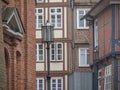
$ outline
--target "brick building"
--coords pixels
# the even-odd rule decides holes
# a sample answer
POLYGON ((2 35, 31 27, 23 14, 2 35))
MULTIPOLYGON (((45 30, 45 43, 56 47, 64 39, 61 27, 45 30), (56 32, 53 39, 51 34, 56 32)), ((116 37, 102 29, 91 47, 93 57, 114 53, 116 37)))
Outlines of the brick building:
POLYGON ((58 89, 63 90, 92 90, 92 76, 93 74, 90 65, 93 62, 89 60, 89 48, 90 44, 89 37, 89 28, 88 24, 86 20, 80 20, 81 17, 87 13, 90 9, 90 8, 96 4, 96 0, 36 0, 36 27, 36 82, 37 90, 41 89, 42 90, 47 90, 47 59, 46 44, 41 43, 41 26, 46 24, 47 20, 54 25, 54 43, 51 44, 50 49, 50 64, 51 84, 51 90, 55 89, 56 90, 58 89))
POLYGON ((90 43, 91 41, 90 48, 91 51, 90 56, 91 56, 90 59, 93 60, 92 69, 93 67, 93 90, 120 90, 120 53, 120 16, 120 0, 101 0, 83 17, 90 21, 90 43))
POLYGON ((69 1, 67 0, 36 0, 36 37, 36 74, 37 90, 41 89, 42 90, 47 90, 47 55, 46 44, 43 44, 41 41, 41 26, 46 24, 47 20, 53 25, 54 25, 54 43, 51 43, 50 48, 50 68, 51 86, 51 90, 68 90, 68 76, 70 72, 70 60, 71 44, 68 32, 69 32, 68 27, 68 21, 69 17, 68 13, 69 9, 68 7, 69 5, 69 1))
POLYGON ((71 0, 71 10, 70 14, 72 18, 71 23, 72 21, 70 28, 72 28, 72 57, 71 56, 72 60, 72 72, 69 76, 69 90, 93 90, 92 85, 92 75, 93 75, 90 65, 92 62, 89 57, 90 57, 90 52, 89 48, 90 44, 89 35, 89 23, 84 19, 85 20, 80 20, 91 8, 91 7, 95 5, 97 0, 71 0))
POLYGON ((0 90, 35 90, 35 67, 35 26, 35 15, 30 15, 36 12, 34 11, 35 5, 35 1, 33 0, 0 0, 0 90), (31 23, 32 22, 34 23, 31 23))

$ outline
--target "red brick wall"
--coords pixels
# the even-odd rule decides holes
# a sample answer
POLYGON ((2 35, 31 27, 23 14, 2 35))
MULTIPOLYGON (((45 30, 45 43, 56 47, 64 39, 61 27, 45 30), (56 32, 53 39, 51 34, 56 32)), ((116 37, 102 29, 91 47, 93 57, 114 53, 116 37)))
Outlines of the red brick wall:
POLYGON ((99 57, 103 57, 106 53, 107 54, 111 52, 111 8, 110 7, 108 8, 100 14, 98 16, 98 22, 99 36, 99 47, 98 45, 99 51, 99 57))
MULTIPOLYGON (((11 43, 9 40, 12 40, 12 43, 16 43, 16 45, 13 44, 12 46, 7 43, 8 42, 4 42, 6 62, 7 74, 7 85, 8 89, 6 90, 35 90, 36 88, 36 74, 35 70, 36 66, 35 57, 36 56, 35 51, 35 45, 36 41, 35 36, 35 0, 9 0, 9 4, 6 6, 14 7, 15 5, 18 9, 25 31, 24 35, 23 33, 22 41, 20 41, 14 38, 12 39, 7 36, 4 33, 4 41, 6 41, 6 40, 11 43)), ((3 4, 4 6, 4 3, 3 4)))
MULTIPOLYGON (((99 43, 98 47, 99 51, 98 49, 99 53, 99 57, 102 57, 107 54, 111 52, 111 26, 112 28, 111 23, 111 7, 109 7, 97 16, 98 24, 99 35, 98 36, 98 45, 99 43)), ((92 51, 93 45, 93 33, 92 24, 89 26, 91 27, 90 30, 90 44, 91 42, 90 46, 91 50, 92 50, 90 54, 91 55, 91 59, 92 59, 92 55, 93 51, 92 53, 93 49, 92 51)))
POLYGON ((36 84, 35 85, 36 81, 36 71, 35 73, 36 66, 35 66, 36 64, 35 57, 36 59, 35 55, 36 57, 35 50, 35 44, 36 46, 35 42, 36 44, 35 33, 35 0, 24 0, 20 3, 23 3, 21 4, 21 10, 25 11, 24 12, 24 22, 23 20, 26 32, 25 35, 27 37, 23 38, 25 39, 24 44, 25 42, 25 54, 26 52, 25 56, 26 64, 25 62, 26 73, 25 71, 26 75, 26 86, 25 90, 35 90, 36 84), (24 3, 24 6, 22 6, 23 5, 24 3), (25 8, 22 8, 23 7, 25 8))

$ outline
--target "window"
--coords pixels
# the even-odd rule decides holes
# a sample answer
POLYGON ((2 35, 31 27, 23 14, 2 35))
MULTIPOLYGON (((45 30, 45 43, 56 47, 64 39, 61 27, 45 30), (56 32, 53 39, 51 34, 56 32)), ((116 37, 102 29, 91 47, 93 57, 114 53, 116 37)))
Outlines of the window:
POLYGON ((43 8, 36 8, 36 29, 41 29, 41 27, 44 23, 44 18, 43 13, 44 15, 43 8))
POLYGON ((60 7, 56 7, 54 8, 50 8, 50 21, 52 25, 56 28, 61 28, 62 26, 62 8, 60 7))
POLYGON ((77 29, 88 29, 89 28, 88 23, 86 20, 87 19, 81 20, 80 19, 90 10, 88 9, 78 9, 77 12, 77 29))
POLYGON ((101 74, 102 76, 101 72, 101 68, 98 72, 98 90, 102 90, 101 85, 102 85, 102 81, 101 74))
POLYGON ((36 44, 36 61, 43 61, 44 59, 43 60, 43 55, 44 51, 43 44, 36 44))
POLYGON ((111 75, 112 70, 111 72, 112 68, 111 70, 111 65, 109 65, 105 67, 105 72, 104 85, 104 90, 111 90, 111 77, 112 73, 111 75))
POLYGON ((44 90, 44 79, 42 78, 36 78, 36 90, 44 90))
POLYGON ((63 57, 63 44, 61 43, 52 43, 50 49, 51 53, 50 51, 51 56, 50 54, 51 58, 51 61, 62 61, 63 57))
POLYGON ((98 45, 98 23, 97 18, 94 23, 94 35, 95 39, 94 37, 95 47, 99 46, 98 45))
POLYGON ((89 66, 89 49, 87 48, 80 48, 79 51, 79 66, 89 66))
POLYGON ((63 82, 62 78, 51 78, 51 90, 63 90, 63 82))
POLYGON ((42 3, 44 1, 42 0, 36 0, 37 3, 42 3))

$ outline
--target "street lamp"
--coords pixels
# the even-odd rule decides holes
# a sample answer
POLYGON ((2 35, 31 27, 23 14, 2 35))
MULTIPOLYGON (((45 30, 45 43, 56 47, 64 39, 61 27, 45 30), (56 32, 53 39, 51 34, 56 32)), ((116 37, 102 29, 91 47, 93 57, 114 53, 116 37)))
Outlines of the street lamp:
POLYGON ((50 71, 50 43, 53 42, 54 32, 53 31, 53 27, 49 22, 48 24, 48 20, 45 26, 42 26, 42 35, 41 33, 42 37, 42 42, 47 44, 47 90, 48 90, 52 89, 50 87, 50 78, 51 80, 50 71))

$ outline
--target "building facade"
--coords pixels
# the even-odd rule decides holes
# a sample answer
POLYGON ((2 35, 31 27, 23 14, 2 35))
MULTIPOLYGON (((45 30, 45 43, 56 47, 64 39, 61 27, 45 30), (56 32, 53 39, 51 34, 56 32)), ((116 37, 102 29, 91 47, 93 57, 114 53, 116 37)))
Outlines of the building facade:
POLYGON ((72 73, 69 76, 69 89, 67 90, 93 90, 92 85, 93 87, 92 83, 92 79, 93 75, 91 68, 91 66, 90 66, 92 62, 89 57, 90 57, 90 52, 89 47, 91 43, 90 44, 89 33, 89 22, 84 19, 85 20, 81 20, 81 19, 91 8, 93 6, 96 4, 96 0, 71 0, 71 13, 70 13, 72 18, 71 25, 72 25, 71 30, 72 28, 72 71, 71 69, 72 73))
POLYGON ((120 26, 120 1, 118 0, 100 0, 90 11, 83 17, 90 21, 90 43, 91 41, 90 50, 91 50, 90 57, 91 55, 90 59, 93 60, 92 69, 93 67, 93 90, 120 90, 120 67, 119 69, 120 63, 120 46, 119 42, 120 26))
POLYGON ((35 40, 36 42, 35 35, 35 24, 32 24, 35 23, 35 15, 31 16, 31 14, 35 13, 35 9, 34 11, 35 5, 35 1, 33 0, 29 0, 29 2, 26 0, 0 0, 0 17, 1 15, 0 24, 0 41, 0 54, 0 65, 0 90, 35 90, 35 77, 36 75, 35 70, 36 62, 34 61, 35 57, 35 40), (33 23, 31 23, 32 21, 33 23))
POLYGON ((37 90, 41 89, 42 90, 47 90, 47 55, 46 44, 42 43, 41 34, 41 26, 46 24, 47 20, 48 21, 54 25, 54 43, 51 43, 50 50, 50 68, 51 86, 51 90, 53 89, 58 90, 56 89, 65 90, 93 90, 93 84, 92 80, 93 74, 91 68, 92 60, 88 57, 90 57, 90 52, 89 47, 91 43, 90 44, 89 33, 89 23, 85 20, 80 20, 91 8, 91 7, 95 5, 97 1, 95 0, 36 0, 36 6, 35 10, 36 10, 35 16, 36 14, 36 84, 37 90))
POLYGON ((69 31, 68 26, 69 22, 68 21, 69 17, 68 13, 69 9, 68 7, 69 5, 69 1, 67 0, 36 0, 36 9, 35 7, 36 15, 36 85, 36 90, 47 90, 47 56, 46 43, 42 43, 41 34, 41 27, 42 25, 46 25, 47 21, 51 23, 54 27, 54 43, 53 41, 50 45, 50 70, 51 86, 51 90, 68 90, 68 77, 70 70, 70 65, 71 45, 71 41, 69 37, 69 31))

